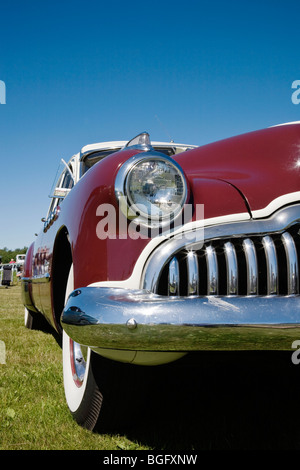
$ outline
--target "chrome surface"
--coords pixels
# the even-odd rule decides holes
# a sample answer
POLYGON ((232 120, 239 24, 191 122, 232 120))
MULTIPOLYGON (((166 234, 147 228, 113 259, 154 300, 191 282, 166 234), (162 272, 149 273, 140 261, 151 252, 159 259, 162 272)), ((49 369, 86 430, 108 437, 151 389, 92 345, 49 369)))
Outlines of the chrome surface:
POLYGON ((32 311, 37 312, 37 310, 32 300, 32 282, 31 278, 26 277, 22 277, 21 280, 21 291, 22 301, 25 306, 27 309, 32 311))
POLYGON ((49 283, 51 281, 51 277, 49 273, 47 272, 43 274, 39 274, 33 275, 30 279, 33 284, 42 283, 49 283))
POLYGON ((188 291, 188 295, 198 295, 199 291, 199 285, 198 264, 198 259, 195 253, 193 252, 188 252, 186 260, 187 260, 187 275, 188 291))
POLYGON ((137 326, 137 324, 134 318, 129 319, 126 323, 126 324, 129 330, 130 329, 135 329, 137 326))
POLYGON ((147 151, 154 150, 151 144, 150 137, 148 133, 147 132, 143 132, 138 135, 132 139, 126 144, 124 148, 133 148, 138 149, 143 151, 147 151))
POLYGON ((207 246, 205 252, 206 257, 207 261, 207 294, 210 295, 214 295, 218 293, 218 267, 216 254, 215 249, 211 246, 207 246))
POLYGON ((300 329, 299 260, 300 252, 300 204, 281 209, 268 219, 206 227, 203 240, 198 239, 199 233, 193 233, 194 239, 179 236, 162 242, 147 260, 141 290, 101 287, 84 287, 76 290, 70 295, 61 319, 62 326, 73 340, 101 354, 101 350, 124 351, 181 352, 207 350, 290 350, 293 341, 299 339, 300 329))
POLYGON ((172 296, 177 295, 179 295, 179 281, 180 283, 179 274, 179 269, 178 260, 174 257, 171 261, 169 265, 168 280, 168 295, 172 296))
POLYGON ((83 382, 84 377, 86 369, 86 362, 84 358, 84 356, 82 352, 81 347, 78 343, 77 343, 73 341, 71 343, 72 351, 73 363, 76 377, 74 377, 74 380, 78 379, 81 382, 83 382))
POLYGON ((236 252, 234 245, 230 242, 226 242, 224 245, 224 249, 226 262, 227 276, 227 295, 236 295, 238 292, 238 268, 236 252))
POLYGON ((243 247, 245 255, 246 260, 247 272, 247 295, 256 295, 258 292, 258 273, 257 258, 254 244, 252 240, 248 238, 243 240, 243 247))
MULTIPOLYGON (((163 273, 171 259, 177 258, 181 267, 181 260, 189 252, 197 253, 198 261, 202 259, 204 253, 207 260, 207 289, 205 293, 201 288, 203 280, 201 268, 199 274, 200 284, 200 292, 204 295, 208 294, 213 295, 217 293, 221 295, 279 295, 292 293, 299 294, 298 268, 297 257, 299 257, 300 245, 299 231, 300 223, 300 203, 279 210, 267 219, 246 221, 209 226, 205 227, 202 240, 197 230, 188 232, 188 238, 183 232, 169 239, 162 239, 161 243, 150 255, 144 269, 141 282, 141 288, 160 294, 165 293, 163 289, 163 273), (284 276, 285 269, 281 269, 282 264, 287 265, 288 288, 282 288, 283 283, 279 276, 284 276), (226 253, 225 245, 229 247, 226 243, 231 243, 235 249, 238 263, 236 267, 233 251, 226 253), (297 239, 298 247, 289 243, 290 237, 297 239), (280 267, 276 252, 276 244, 279 244, 280 258, 280 267), (219 250, 225 254, 225 261, 223 261, 219 250), (226 276, 227 292, 225 289, 223 280, 226 276), (284 233, 289 233, 284 239, 280 238, 284 233), (226 269, 222 268, 224 263, 228 263, 226 269)), ((181 288, 181 295, 187 295, 187 291, 181 288)))
POLYGON ((76 342, 90 347, 96 351, 100 348, 116 350, 147 351, 193 351, 207 349, 285 349, 290 350, 293 339, 299 338, 300 296, 235 296, 223 298, 216 296, 167 297, 151 293, 144 290, 131 290, 102 287, 85 287, 71 293, 62 315, 61 322, 66 333, 76 342), (135 320, 136 329, 128 329, 127 322, 130 318, 135 320))
POLYGON ((288 294, 290 295, 295 294, 299 292, 299 276, 298 261, 297 252, 294 240, 292 236, 287 232, 286 232, 281 235, 287 258, 287 265, 288 287, 288 294))
POLYGON ((277 294, 278 290, 278 268, 276 251, 275 246, 273 239, 269 236, 265 236, 262 238, 262 242, 265 252, 266 256, 267 272, 267 295, 277 294))

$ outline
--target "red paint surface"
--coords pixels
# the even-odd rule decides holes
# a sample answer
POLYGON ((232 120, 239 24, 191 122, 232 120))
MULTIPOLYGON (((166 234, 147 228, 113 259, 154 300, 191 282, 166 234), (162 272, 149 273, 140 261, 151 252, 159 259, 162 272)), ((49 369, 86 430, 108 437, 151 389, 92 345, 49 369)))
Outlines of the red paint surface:
MULTIPOLYGON (((261 209, 267 206, 271 201, 280 196, 300 190, 300 124, 293 124, 275 127, 242 135, 214 143, 176 156, 177 162, 181 165, 189 179, 195 177, 209 178, 226 181, 238 188, 244 195, 252 211, 261 209)), ((220 210, 223 211, 223 201, 220 201, 220 210)))

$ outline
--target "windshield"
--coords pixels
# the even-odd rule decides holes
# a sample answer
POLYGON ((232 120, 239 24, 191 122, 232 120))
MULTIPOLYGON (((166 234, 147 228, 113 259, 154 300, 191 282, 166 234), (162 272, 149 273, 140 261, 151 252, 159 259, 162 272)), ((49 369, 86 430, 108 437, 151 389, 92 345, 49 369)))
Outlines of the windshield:
POLYGON ((83 165, 82 174, 86 173, 91 167, 101 160, 107 156, 120 150, 120 148, 115 148, 117 149, 111 149, 95 152, 88 155, 84 158, 83 165))

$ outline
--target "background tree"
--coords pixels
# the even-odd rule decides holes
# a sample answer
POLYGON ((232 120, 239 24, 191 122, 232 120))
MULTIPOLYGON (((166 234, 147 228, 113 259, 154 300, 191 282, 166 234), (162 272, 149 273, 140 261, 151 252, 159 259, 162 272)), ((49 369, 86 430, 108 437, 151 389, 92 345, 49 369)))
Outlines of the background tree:
POLYGON ((6 264, 10 262, 11 259, 14 259, 16 262, 16 255, 19 254, 26 254, 27 250, 27 247, 19 248, 17 248, 13 250, 7 248, 7 247, 3 247, 5 248, 0 249, 0 256, 2 259, 2 264, 6 264))

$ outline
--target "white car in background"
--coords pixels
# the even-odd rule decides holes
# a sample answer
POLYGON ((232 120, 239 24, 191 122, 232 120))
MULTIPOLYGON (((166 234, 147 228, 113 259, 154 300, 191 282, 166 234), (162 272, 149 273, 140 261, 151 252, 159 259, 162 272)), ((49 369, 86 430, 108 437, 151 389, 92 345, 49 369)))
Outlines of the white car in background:
POLYGON ((26 254, 20 254, 16 255, 16 264, 19 265, 24 265, 26 254))

